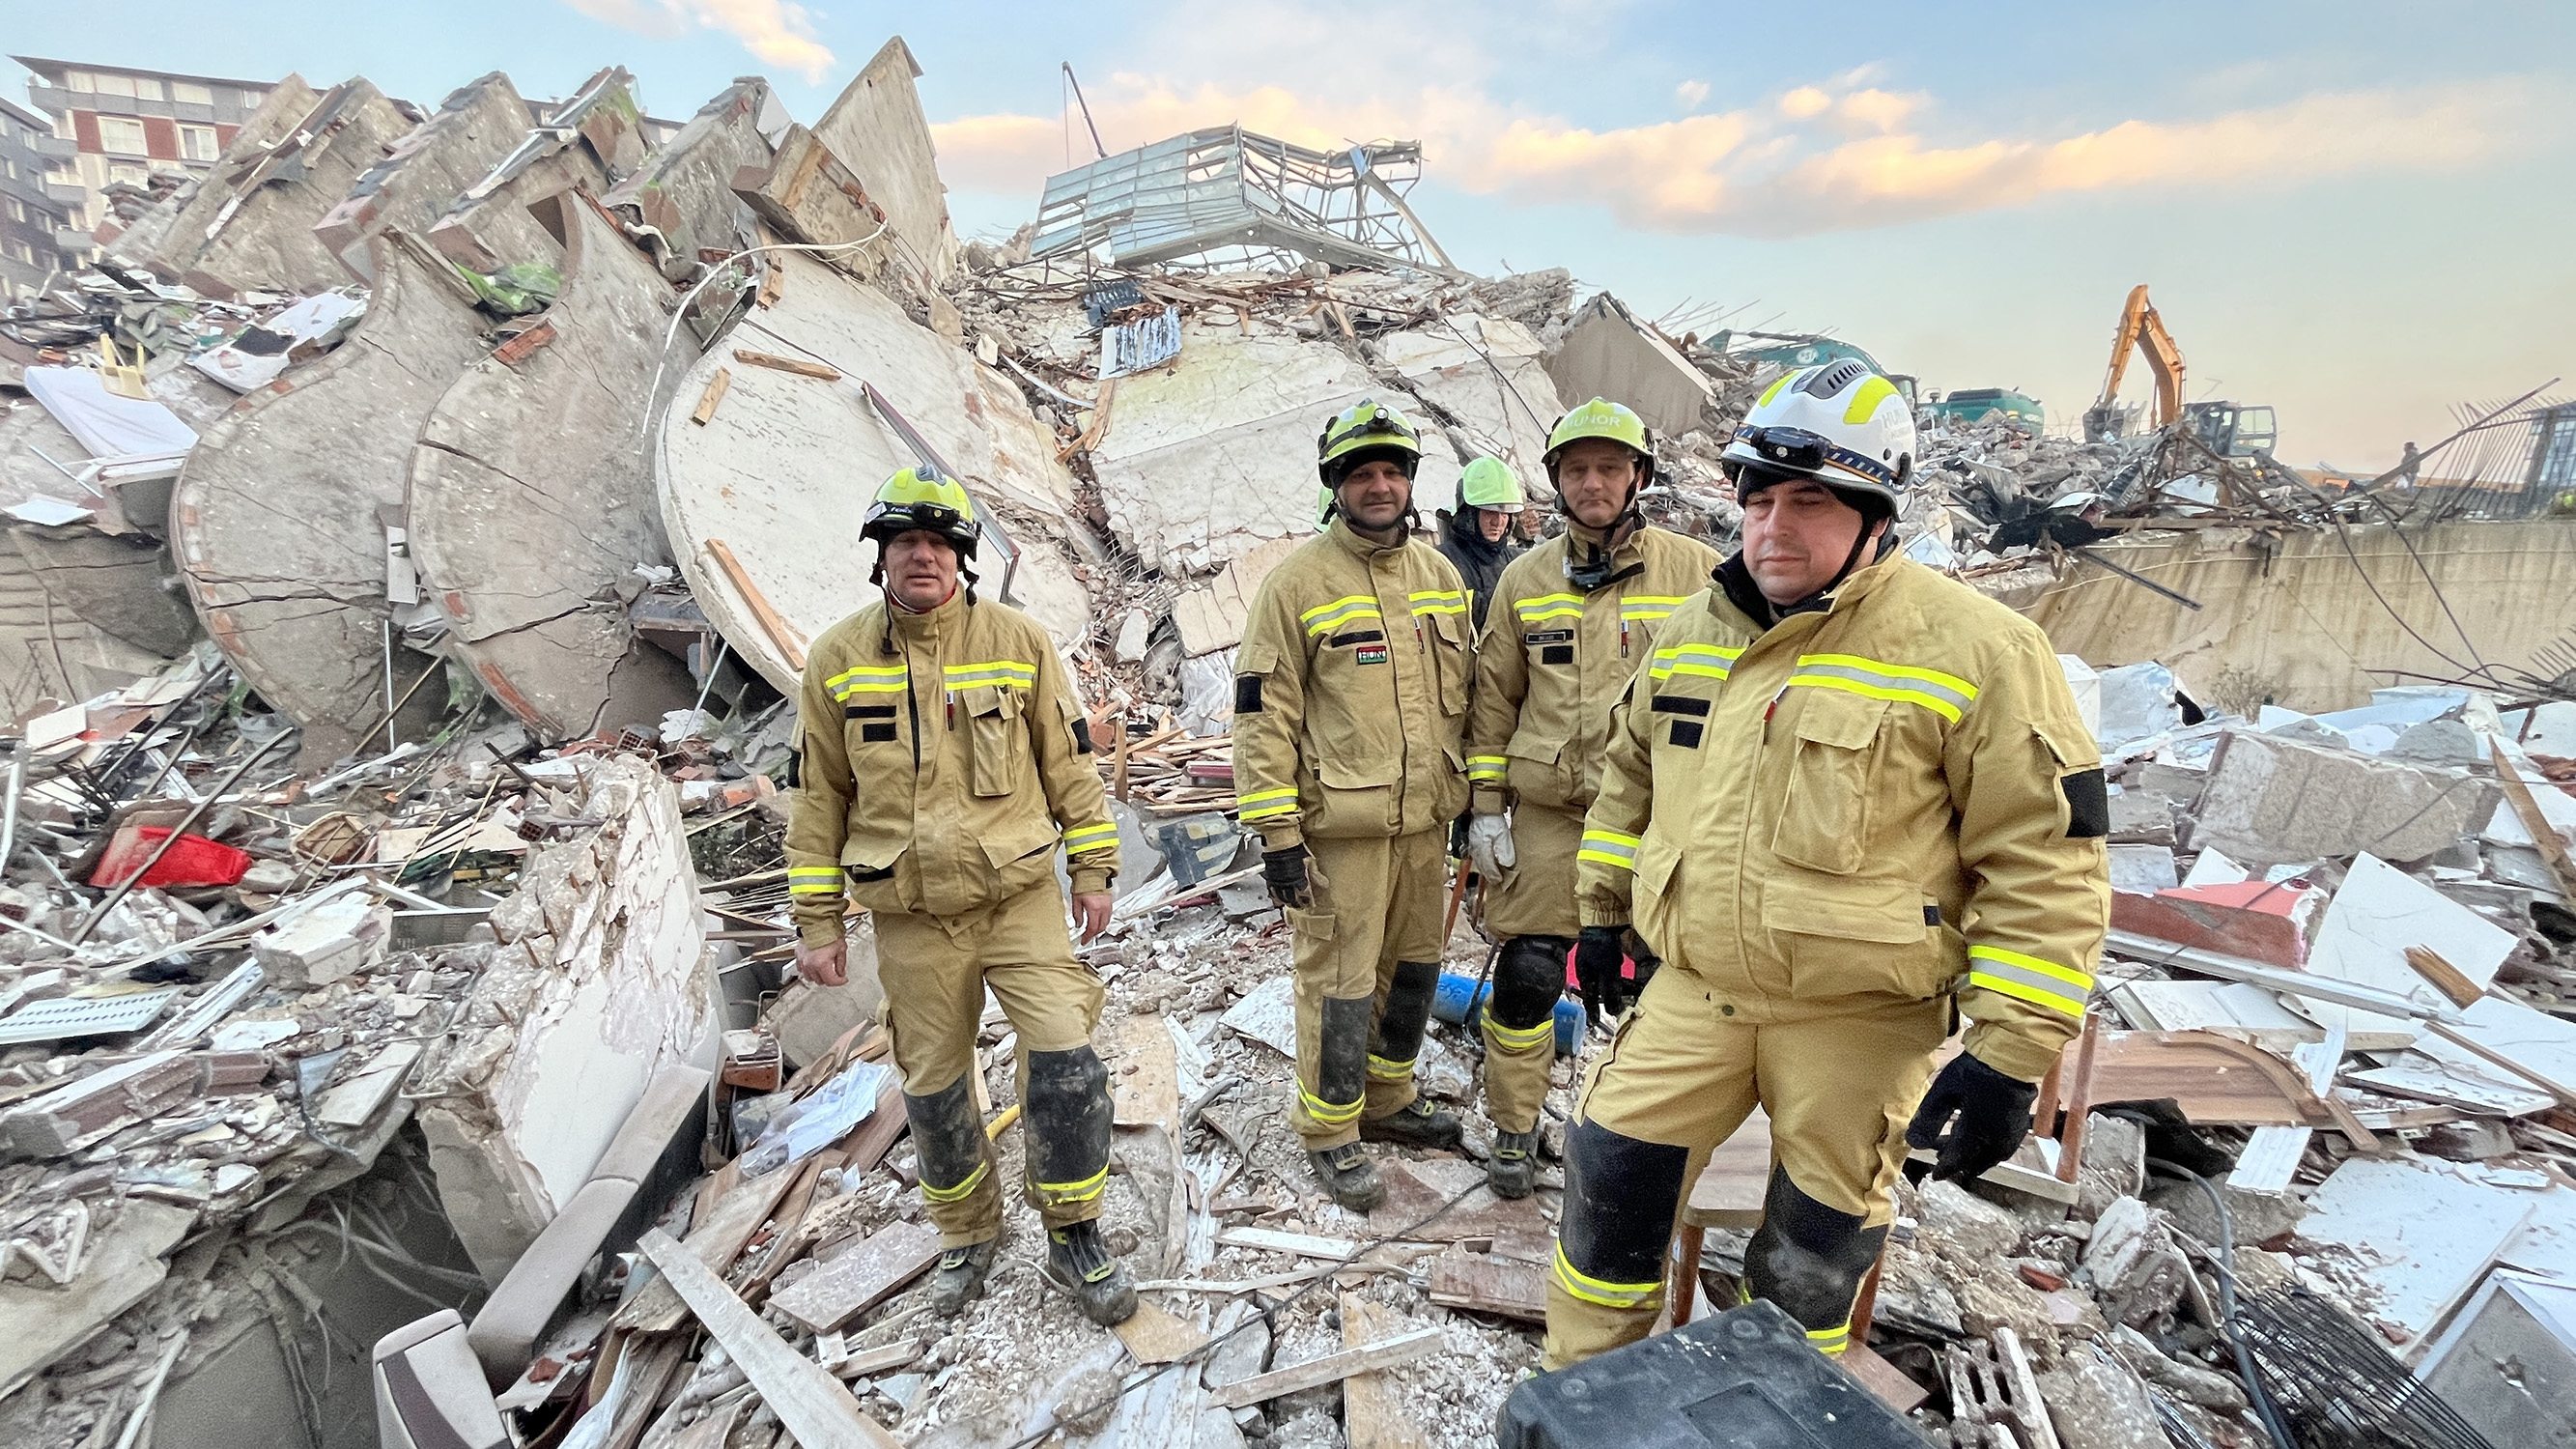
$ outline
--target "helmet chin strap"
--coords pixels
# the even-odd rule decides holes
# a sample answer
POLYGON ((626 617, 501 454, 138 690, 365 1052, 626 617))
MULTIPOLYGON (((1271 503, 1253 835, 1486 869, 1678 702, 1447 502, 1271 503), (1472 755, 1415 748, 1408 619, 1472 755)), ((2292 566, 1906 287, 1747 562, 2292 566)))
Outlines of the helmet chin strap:
POLYGON ((1557 491, 1558 507, 1568 520, 1568 535, 1589 554, 1578 561, 1575 548, 1569 548, 1564 568, 1567 581, 1591 594, 1644 571, 1642 560, 1623 569, 1615 567, 1615 548, 1644 521, 1637 501, 1644 487, 1642 479, 1632 484, 1621 512, 1606 529, 1595 530, 1575 519, 1560 487, 1557 491))

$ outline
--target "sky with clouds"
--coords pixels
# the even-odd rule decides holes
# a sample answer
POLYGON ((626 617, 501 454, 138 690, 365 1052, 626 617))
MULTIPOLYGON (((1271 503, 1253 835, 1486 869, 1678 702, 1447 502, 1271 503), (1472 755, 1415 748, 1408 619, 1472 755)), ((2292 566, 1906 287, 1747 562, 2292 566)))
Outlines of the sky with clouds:
POLYGON ((78 6, 0 0, 8 51, 249 77, 298 71, 319 85, 356 73, 423 103, 489 68, 507 69, 524 94, 562 94, 600 63, 628 65, 653 113, 681 118, 739 73, 768 74, 798 117, 811 121, 891 33, 909 41, 960 232, 999 237, 1031 214, 1044 176, 1091 155, 1056 66, 1071 61, 1111 150, 1228 120, 1311 145, 1401 136, 1426 149, 1413 206, 1460 264, 1482 271, 1562 265, 1638 308, 1846 336, 1931 387, 2020 386, 2070 422, 2093 397, 2124 292, 2145 281, 2190 360, 2192 395, 2276 404, 2286 461, 2384 467, 2405 440, 2440 437, 2463 400, 2502 400, 2576 369, 2576 6, 2545 1, 2427 6, 2378 0, 2094 7, 2009 3, 1797 6, 1606 0, 1524 4, 1294 0, 1254 6, 1111 0, 1080 6, 802 4, 787 0, 471 0, 359 5, 270 0, 213 18, 202 0, 127 0, 106 51, 78 6))

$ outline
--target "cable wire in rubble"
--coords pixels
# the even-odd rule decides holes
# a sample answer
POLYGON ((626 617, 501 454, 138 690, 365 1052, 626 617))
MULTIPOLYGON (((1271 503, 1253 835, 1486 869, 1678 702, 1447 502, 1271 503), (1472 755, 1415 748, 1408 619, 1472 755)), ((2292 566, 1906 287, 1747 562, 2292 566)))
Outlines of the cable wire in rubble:
POLYGON ((800 243, 771 243, 731 253, 708 267, 706 275, 679 298, 657 352, 656 365, 637 433, 639 442, 649 435, 659 408, 660 389, 670 349, 693 301, 711 284, 726 277, 733 264, 759 254, 771 252, 804 252, 820 256, 852 251, 875 242, 887 233, 891 220, 881 220, 869 235, 849 242, 826 244, 800 243))

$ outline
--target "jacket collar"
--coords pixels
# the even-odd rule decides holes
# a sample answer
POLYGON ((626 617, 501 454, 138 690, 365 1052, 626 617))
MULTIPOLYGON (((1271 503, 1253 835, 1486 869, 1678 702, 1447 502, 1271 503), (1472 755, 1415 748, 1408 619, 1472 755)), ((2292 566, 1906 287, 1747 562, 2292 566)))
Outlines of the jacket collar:
POLYGON ((1369 562, 1381 555, 1398 552, 1412 544, 1413 540, 1409 529, 1400 530, 1398 541, 1392 545, 1381 545, 1362 536, 1350 527, 1348 520, 1337 513, 1328 528, 1325 536, 1364 562, 1369 562))
POLYGON ((887 629, 889 638, 907 643, 933 644, 937 642, 960 622, 967 608, 968 589, 962 579, 947 601, 926 612, 916 613, 899 604, 889 592, 884 599, 888 622, 887 629))
POLYGON ((1772 605, 1751 577, 1740 550, 1723 561, 1712 577, 1719 594, 1759 630, 1767 631, 1785 619, 1799 614, 1840 612, 1853 608, 1879 587, 1904 560, 1899 554, 1853 571, 1838 587, 1786 606, 1772 605))

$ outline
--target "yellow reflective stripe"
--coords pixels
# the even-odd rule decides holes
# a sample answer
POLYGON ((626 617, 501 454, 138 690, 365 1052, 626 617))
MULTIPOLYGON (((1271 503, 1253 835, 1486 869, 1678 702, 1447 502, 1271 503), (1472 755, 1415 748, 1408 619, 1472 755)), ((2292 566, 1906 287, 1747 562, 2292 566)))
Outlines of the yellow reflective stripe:
POLYGON ((1297 790, 1293 787, 1288 787, 1254 792, 1239 796, 1237 803, 1241 820, 1252 821, 1293 812, 1296 808, 1297 790))
POLYGON ((1526 610, 1534 607, 1565 603, 1580 605, 1584 602, 1583 597, 1569 593, 1556 593, 1524 597, 1514 600, 1515 610, 1526 610))
POLYGON ((1366 618, 1383 619, 1376 597, 1369 595, 1344 596, 1345 597, 1303 612, 1299 617, 1307 626, 1310 635, 1321 634, 1340 624, 1366 618))
POLYGON ((826 682, 827 688, 837 699, 845 702, 853 694, 864 693, 901 692, 908 688, 908 669, 904 664, 887 667, 859 666, 830 677, 826 682))
POLYGON ((1965 983, 1971 988, 1985 989, 2081 1020, 2087 1010, 2084 997, 2066 995, 2062 991, 2032 984, 2025 980, 2012 977, 1995 970, 1971 970, 1965 983))
POLYGON ((1558 593, 1514 599, 1515 611, 1524 623, 1533 623, 1561 617, 1580 618, 1583 612, 1584 598, 1568 593, 1558 593))
POLYGON ((1022 661, 1000 660, 948 666, 944 670, 945 684, 950 690, 989 685, 998 685, 1025 689, 1033 687, 1036 674, 1036 665, 1022 661))
POLYGON ((1416 1059, 1398 1061, 1382 1057, 1372 1052, 1367 1058, 1367 1075, 1372 1079, 1391 1082, 1409 1080, 1414 1074, 1416 1059))
POLYGON ((1622 599, 1621 616, 1624 621, 1658 621, 1668 618, 1686 599, 1678 596, 1629 595, 1622 599))
POLYGON ((1684 644, 1657 649, 1651 657, 1648 671, 1650 679, 1660 681, 1677 676, 1727 679, 1733 663, 1743 652, 1742 648, 1699 644, 1684 644))
POLYGON ((1410 606, 1413 613, 1421 616, 1444 615, 1464 615, 1469 608, 1464 598, 1454 602, 1435 602, 1415 603, 1410 606))
POLYGON ((1293 799, 1298 793, 1295 787, 1283 787, 1243 794, 1238 797, 1238 803, 1251 804, 1276 799, 1286 798, 1293 799))
POLYGON ((1882 685, 1833 675, 1802 673, 1790 676, 1783 687, 1795 686, 1828 688, 1888 701, 1911 703, 1931 710, 1953 723, 1961 721, 1963 711, 1957 704, 1933 694, 1918 690, 1882 685))
POLYGON ((1577 861, 1588 861, 1615 866, 1633 872, 1636 867, 1636 857, 1641 838, 1607 831, 1588 829, 1582 834, 1577 861))
POLYGON ((1830 1355, 1840 1354, 1848 1345, 1850 1326, 1847 1321, 1826 1329, 1807 1330, 1804 1335, 1810 1346, 1830 1355))
POLYGON ((1553 1255, 1552 1274, 1557 1285, 1581 1301, 1618 1309, 1631 1309, 1645 1306, 1658 1296, 1662 1288, 1661 1280, 1644 1283, 1615 1283, 1593 1278, 1574 1268, 1566 1257, 1560 1238, 1553 1255))
POLYGON ((1407 596, 1408 602, 1413 604, 1430 603, 1465 603, 1466 594, 1460 590, 1431 590, 1411 592, 1407 596))
POLYGON ((1307 1090, 1301 1082, 1299 1089, 1300 1098, 1308 1116, 1320 1125, 1331 1126, 1345 1125, 1358 1117, 1364 1106, 1365 1098, 1356 1099, 1346 1104, 1337 1104, 1325 1101, 1307 1090))
POLYGON ((1488 1012, 1482 1016, 1483 1029, 1494 1047, 1508 1051, 1527 1051, 1539 1045, 1552 1042, 1555 1032, 1554 1021, 1549 1019, 1527 1028, 1508 1028, 1496 1022, 1488 1012))
POLYGON ((791 896, 812 896, 816 897, 837 896, 843 894, 843 887, 836 878, 834 881, 818 883, 806 882, 791 882, 789 887, 791 896))
POLYGON ((1034 1186, 1038 1194, 1052 1205, 1059 1206, 1086 1201, 1098 1197, 1104 1188, 1108 1169, 1106 1164, 1100 1171, 1082 1180, 1068 1183, 1035 1182, 1034 1186))
POLYGON ((1471 781, 1500 781, 1506 777, 1508 766, 1508 757, 1499 755, 1478 755, 1469 757, 1467 773, 1471 781))
POLYGON ((2041 958, 1998 947, 1972 946, 1969 952, 1972 965, 1967 981, 1969 987, 1986 989, 2081 1020, 2094 982, 2090 974, 2041 958))
POLYGON ((1757 400, 1756 407, 1769 405, 1781 390, 1797 377, 1804 369, 1792 369, 1774 381, 1757 400))
POLYGON ((953 1187, 941 1188, 933 1185, 925 1177, 919 1185, 926 1200, 935 1203, 945 1203, 958 1201, 969 1195, 988 1176, 990 1161, 979 1164, 967 1178, 953 1187))
POLYGON ((835 866, 808 866, 804 867, 790 867, 787 872, 789 880, 806 879, 823 879, 837 882, 842 876, 842 868, 835 866))
POLYGON ((1070 853, 1112 844, 1117 840, 1117 827, 1113 822, 1082 827, 1064 832, 1062 839, 1063 846, 1070 853))
POLYGON ((2095 982, 2093 976, 2083 971, 2041 958, 1998 947, 1978 945, 1970 947, 1969 958, 2025 969, 2089 991, 2095 982))
POLYGON ((1978 687, 1959 677, 1931 669, 1897 665, 1860 656, 1840 654, 1810 654, 1800 656, 1798 663, 1801 667, 1837 665, 1930 684, 1955 693, 1967 700, 1976 699, 1978 687))

